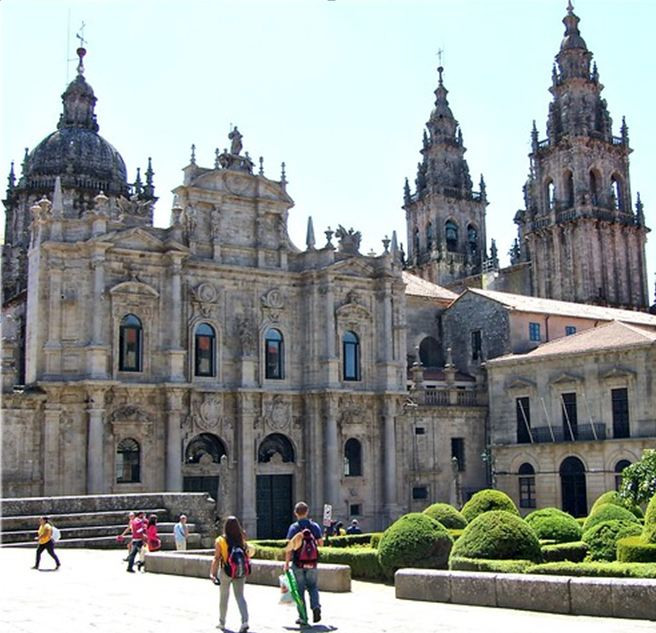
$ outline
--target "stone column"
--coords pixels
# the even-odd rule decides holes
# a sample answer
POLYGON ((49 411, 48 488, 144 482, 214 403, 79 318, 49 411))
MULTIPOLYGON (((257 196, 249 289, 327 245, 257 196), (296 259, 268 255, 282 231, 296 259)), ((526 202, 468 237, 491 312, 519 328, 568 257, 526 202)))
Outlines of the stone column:
POLYGON ((238 397, 238 454, 232 457, 238 462, 240 476, 241 490, 237 491, 239 495, 238 504, 241 510, 241 519, 244 530, 249 534, 255 535, 257 530, 257 519, 255 494, 256 490, 255 469, 255 447, 253 429, 253 419, 255 414, 253 406, 254 394, 240 390, 238 397))
POLYGON ((183 487, 182 474, 182 446, 181 427, 182 401, 183 391, 180 389, 172 389, 167 391, 167 412, 166 447, 166 490, 170 492, 177 492, 182 491, 183 487))
POLYGON ((323 300, 325 311, 324 315, 325 329, 325 362, 326 374, 324 374, 325 384, 333 387, 338 385, 339 381, 339 372, 338 361, 335 350, 335 333, 336 335, 334 294, 331 280, 327 280, 326 284, 321 286, 319 291, 323 296, 323 300))
POLYGON ((384 449, 384 510, 385 520, 389 523, 393 522, 397 517, 398 512, 397 497, 397 471, 396 462, 397 458, 396 441, 396 422, 394 401, 385 398, 382 409, 384 449))
POLYGON ((88 391, 88 433, 87 456, 87 494, 102 494, 107 492, 105 485, 104 450, 104 417, 105 413, 104 402, 104 391, 100 389, 93 389, 88 391))
POLYGON ((91 313, 91 321, 90 344, 87 348, 87 372, 92 378, 101 379, 107 377, 107 344, 105 332, 107 327, 106 314, 104 309, 105 275, 104 263, 105 259, 104 250, 99 249, 94 251, 92 255, 91 266, 93 271, 92 288, 92 304, 94 308, 91 313))
POLYGON ((60 435, 60 428, 61 410, 57 395, 49 391, 45 407, 44 418, 44 441, 43 496, 54 496, 60 494, 63 489, 61 478, 60 460, 61 450, 59 441, 60 435))
POLYGON ((50 376, 59 376, 62 370, 61 343, 61 322, 62 268, 63 264, 61 258, 49 255, 48 260, 48 308, 47 331, 47 340, 44 346, 45 368, 45 373, 50 376))
POLYGON ((335 507, 339 507, 339 487, 341 468, 339 457, 338 432, 337 421, 337 396, 332 394, 327 394, 325 402, 325 422, 324 431, 325 453, 324 488, 324 503, 330 503, 335 507))
POLYGON ((171 271, 171 296, 169 317, 170 317, 168 337, 169 341, 169 374, 170 380, 177 382, 181 382, 185 380, 184 371, 184 360, 185 352, 181 347, 180 335, 182 319, 181 262, 182 255, 177 253, 170 253, 171 271))

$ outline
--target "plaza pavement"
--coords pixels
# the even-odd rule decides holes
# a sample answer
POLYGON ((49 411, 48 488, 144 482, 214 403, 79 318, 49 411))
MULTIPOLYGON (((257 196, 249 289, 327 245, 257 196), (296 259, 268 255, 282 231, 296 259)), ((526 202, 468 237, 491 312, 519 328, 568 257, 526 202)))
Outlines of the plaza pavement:
MULTIPOLYGON (((122 559, 126 550, 59 550, 62 567, 57 571, 49 571, 55 566, 47 553, 43 553, 40 572, 30 569, 34 561, 34 550, 2 548, 0 554, 2 581, 0 608, 0 630, 4 633, 118 633, 129 630, 141 633, 192 633, 216 631, 218 620, 218 589, 209 580, 147 573, 127 574, 122 559)), ((656 623, 644 621, 556 615, 532 612, 400 600, 394 599, 394 587, 355 581, 351 593, 322 593, 323 622, 305 629, 305 633, 381 633, 405 631, 416 633, 467 633, 479 631, 492 633, 655 633, 656 623)), ((279 592, 275 587, 247 585, 246 590, 252 633, 283 633, 296 630, 294 609, 278 604, 279 592)), ((228 612, 228 630, 238 631, 239 615, 232 597, 228 612)))

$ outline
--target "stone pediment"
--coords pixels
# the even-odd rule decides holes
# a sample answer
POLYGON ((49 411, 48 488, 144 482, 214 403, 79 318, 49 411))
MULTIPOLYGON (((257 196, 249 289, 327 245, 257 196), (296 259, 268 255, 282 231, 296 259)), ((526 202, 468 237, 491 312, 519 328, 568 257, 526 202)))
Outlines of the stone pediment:
POLYGON ((628 380, 636 377, 636 372, 623 368, 619 367, 615 367, 611 369, 602 373, 601 374, 601 378, 605 380, 621 379, 628 380))
POLYGON ((582 378, 574 374, 567 372, 562 372, 554 377, 549 381, 551 385, 578 383, 582 382, 582 378))
POLYGON ((337 262, 329 267, 333 272, 346 275, 361 277, 373 277, 375 272, 374 268, 372 266, 365 262, 363 257, 354 256, 337 262))
POLYGON ((235 171, 227 170, 213 170, 204 173, 195 178, 189 186, 192 189, 197 189, 235 196, 251 198, 262 198, 270 200, 283 202, 286 206, 290 206, 294 203, 279 183, 260 176, 255 176, 245 172, 235 171))
POLYGON ((141 251, 162 252, 170 250, 187 250, 171 241, 165 242, 158 237, 152 234, 147 230, 140 227, 136 227, 128 229, 114 232, 105 236, 102 241, 111 243, 114 247, 141 251))
POLYGON ((136 295, 154 298, 159 297, 159 293, 151 286, 137 280, 128 280, 120 283, 112 287, 109 291, 110 295, 124 294, 127 295, 136 295))
POLYGON ((530 389, 535 390, 536 386, 536 382, 520 377, 514 377, 506 384, 506 389, 511 390, 525 390, 530 389))
POLYGON ((348 320, 371 320, 371 314, 367 308, 357 303, 345 303, 335 310, 337 318, 348 320))

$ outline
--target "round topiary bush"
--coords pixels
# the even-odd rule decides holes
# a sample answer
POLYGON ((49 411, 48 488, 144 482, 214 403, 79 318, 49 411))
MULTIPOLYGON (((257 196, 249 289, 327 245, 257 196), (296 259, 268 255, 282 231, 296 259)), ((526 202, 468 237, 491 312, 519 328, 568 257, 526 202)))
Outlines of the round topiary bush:
POLYGON ((459 557, 475 559, 520 559, 541 562, 542 556, 540 545, 537 536, 531 527, 517 515, 507 511, 493 510, 484 513, 475 518, 465 529, 462 535, 456 542, 452 551, 452 557, 459 557))
POLYGON ((656 544, 656 495, 654 495, 648 503, 645 515, 645 522, 642 537, 644 542, 648 544, 656 544))
POLYGON ((638 519, 642 519, 644 515, 641 509, 638 505, 634 504, 627 500, 622 499, 622 498, 617 491, 612 490, 601 494, 594 503, 589 514, 593 514, 599 506, 609 503, 626 509, 633 513, 638 519))
POLYGON ((422 513, 411 513, 401 517, 384 532, 378 547, 378 558, 382 568, 388 577, 392 576, 395 570, 405 567, 413 567, 443 569, 447 567, 448 559, 454 540, 441 524, 422 513))
POLYGON ((576 519, 569 514, 558 509, 558 508, 551 507, 535 511, 526 516, 525 520, 528 524, 535 532, 539 539, 544 540, 553 540, 557 543, 575 542, 581 540, 582 530, 576 519))
POLYGON ((463 515, 451 505, 444 503, 435 503, 424 510, 423 513, 442 524, 446 529, 463 529, 467 526, 467 521, 463 515))
POLYGON ((645 543, 641 536, 631 536, 617 539, 617 560, 621 562, 656 563, 656 544, 645 543))
POLYGON ((606 503, 598 506, 587 518, 583 526, 583 534, 599 523, 612 520, 620 520, 638 523, 638 520, 633 513, 622 507, 610 503, 606 503))
POLYGON ((583 534, 583 541, 589 546, 589 552, 586 560, 597 561, 613 561, 617 559, 617 541, 625 537, 641 535, 642 529, 638 524, 632 521, 618 520, 607 520, 596 524, 583 534))
POLYGON ((485 489, 474 494, 471 498, 463 507, 461 512, 468 523, 481 514, 493 510, 502 510, 519 516, 519 512, 511 498, 506 494, 500 491, 491 489, 485 489))

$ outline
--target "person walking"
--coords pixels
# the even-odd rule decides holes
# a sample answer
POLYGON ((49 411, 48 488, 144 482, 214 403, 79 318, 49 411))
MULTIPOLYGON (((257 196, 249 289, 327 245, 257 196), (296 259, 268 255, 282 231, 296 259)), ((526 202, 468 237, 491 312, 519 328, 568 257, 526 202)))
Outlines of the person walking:
POLYGON ((183 551, 187 549, 187 542, 189 531, 187 523, 187 517, 185 514, 181 514, 179 518, 179 522, 175 524, 174 529, 174 535, 176 550, 179 551, 183 551))
POLYGON ((346 534, 349 535, 357 535, 362 534, 362 530, 359 526, 358 520, 357 519, 353 519, 348 529, 347 527, 346 534))
POLYGON ((158 534, 157 525, 157 516, 153 514, 148 517, 147 525, 145 529, 145 542, 139 552, 139 560, 137 563, 137 569, 142 572, 145 564, 145 557, 146 551, 151 552, 158 551, 161 547, 161 540, 158 534))
MULTIPOLYGON (((120 543, 127 535, 131 534, 132 528, 132 523, 135 517, 135 512, 131 511, 128 516, 128 524, 124 531, 117 537, 120 543)), ((131 550, 131 541, 129 538, 126 545, 127 549, 127 554, 123 561, 126 562, 128 561, 129 554, 131 550)))
MULTIPOLYGON (((308 518, 309 508, 305 502, 298 502, 294 509, 294 514, 297 520, 289 526, 287 537, 288 544, 285 549, 285 561, 284 568, 285 572, 291 567, 294 574, 301 598, 305 605, 305 591, 307 590, 313 615, 313 623, 321 621, 321 610, 318 586, 318 547, 323 545, 321 526, 308 518)), ((308 625, 300 616, 296 623, 302 625, 308 625)))
POLYGON ((134 573, 134 569, 133 568, 136 556, 142 549, 146 531, 146 527, 144 518, 145 514, 143 511, 139 511, 132 522, 132 536, 131 549, 128 558, 128 563, 127 572, 134 573))
POLYGON ((39 525, 37 536, 35 539, 38 543, 36 554, 36 562, 32 569, 39 569, 40 559, 43 551, 46 550, 50 556, 54 559, 56 565, 55 569, 59 569, 61 565, 59 559, 54 550, 53 529, 48 518, 44 516, 39 519, 40 524, 39 525))
POLYGON ((244 594, 244 587, 247 575, 250 571, 249 550, 245 534, 238 519, 234 516, 229 516, 225 522, 223 534, 215 540, 215 552, 210 571, 210 579, 216 584, 220 584, 220 615, 218 629, 225 632, 226 618, 230 587, 232 586, 240 613, 242 623, 238 633, 243 633, 249 630, 248 617, 248 609, 244 594))

